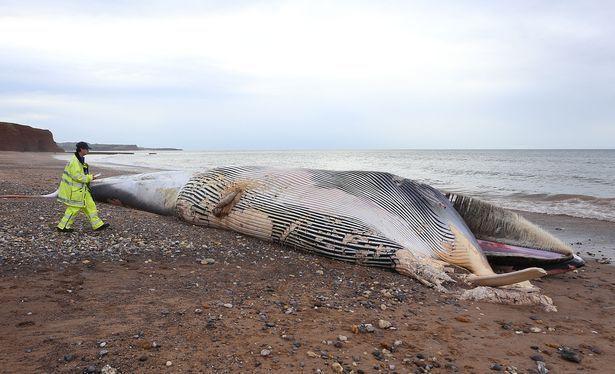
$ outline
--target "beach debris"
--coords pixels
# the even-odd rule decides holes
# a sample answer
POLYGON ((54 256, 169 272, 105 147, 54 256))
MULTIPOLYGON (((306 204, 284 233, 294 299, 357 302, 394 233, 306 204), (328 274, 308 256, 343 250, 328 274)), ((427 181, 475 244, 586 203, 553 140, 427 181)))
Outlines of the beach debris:
POLYGON ((271 355, 271 350, 267 349, 263 349, 262 351, 261 349, 260 355, 264 357, 267 357, 271 355))
POLYGON ((390 321, 381 319, 378 322, 378 324, 379 328, 383 329, 387 329, 391 327, 392 325, 390 321))
POLYGON ((539 305, 544 311, 551 312, 556 312, 557 310, 551 298, 545 295, 541 295, 540 293, 524 291, 525 290, 506 289, 480 286, 464 291, 459 297, 460 300, 489 302, 513 305, 539 305))
POLYGON ((172 361, 166 361, 165 365, 168 367, 169 367, 173 365, 172 361))

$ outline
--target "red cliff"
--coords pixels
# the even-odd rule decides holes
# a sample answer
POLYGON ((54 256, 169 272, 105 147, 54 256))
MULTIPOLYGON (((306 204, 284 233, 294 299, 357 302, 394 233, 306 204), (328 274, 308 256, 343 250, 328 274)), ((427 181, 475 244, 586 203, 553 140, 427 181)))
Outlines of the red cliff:
POLYGON ((53 134, 48 130, 39 129, 28 126, 11 123, 0 122, 0 151, 18 151, 41 152, 65 152, 53 141, 53 134))

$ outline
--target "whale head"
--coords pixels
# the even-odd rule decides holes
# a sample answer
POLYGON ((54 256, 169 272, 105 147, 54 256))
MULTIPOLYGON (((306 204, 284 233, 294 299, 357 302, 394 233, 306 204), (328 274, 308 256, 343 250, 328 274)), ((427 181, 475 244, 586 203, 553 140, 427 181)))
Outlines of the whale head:
POLYGON ((517 270, 532 267, 538 267, 546 270, 549 275, 568 271, 584 266, 584 262, 579 256, 575 255, 571 248, 552 235, 516 213, 472 197, 450 193, 446 193, 447 197, 477 239, 478 244, 492 266, 497 268, 517 270))

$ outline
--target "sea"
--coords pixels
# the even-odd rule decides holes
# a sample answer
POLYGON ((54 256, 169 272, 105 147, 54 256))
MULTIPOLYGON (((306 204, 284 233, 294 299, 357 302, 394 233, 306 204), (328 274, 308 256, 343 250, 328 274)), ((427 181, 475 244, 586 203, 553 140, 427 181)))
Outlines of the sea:
MULTIPOLYGON (((336 170, 359 170, 388 172, 429 184, 441 190, 465 194, 485 200, 506 208, 539 213, 560 214, 615 222, 615 150, 278 150, 268 151, 260 150, 230 151, 160 151, 154 152, 140 151, 133 154, 95 154, 87 156, 88 162, 97 165, 120 168, 127 167, 196 171, 222 166, 238 166, 255 165, 275 167, 294 167, 336 170)), ((69 155, 58 156, 67 159, 69 155)))

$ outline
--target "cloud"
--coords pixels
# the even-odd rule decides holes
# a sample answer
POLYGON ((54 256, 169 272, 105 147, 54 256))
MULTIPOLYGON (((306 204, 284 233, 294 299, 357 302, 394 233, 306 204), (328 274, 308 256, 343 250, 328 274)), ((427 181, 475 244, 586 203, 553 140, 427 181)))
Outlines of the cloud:
POLYGON ((498 3, 486 2, 468 3, 394 2, 187 2, 171 6, 164 2, 62 2, 52 6, 42 1, 4 2, 0 6, 0 50, 5 57, 0 62, 0 115, 4 118, 25 119, 52 128, 57 138, 69 140, 78 133, 99 140, 162 145, 190 144, 191 148, 305 148, 442 147, 575 146, 569 133, 578 133, 583 145, 610 146, 604 125, 614 122, 615 76, 615 45, 613 19, 615 9, 598 2, 547 4, 531 2, 498 3), (583 132, 581 126, 594 126, 595 131, 583 132))

